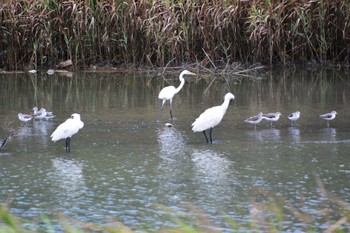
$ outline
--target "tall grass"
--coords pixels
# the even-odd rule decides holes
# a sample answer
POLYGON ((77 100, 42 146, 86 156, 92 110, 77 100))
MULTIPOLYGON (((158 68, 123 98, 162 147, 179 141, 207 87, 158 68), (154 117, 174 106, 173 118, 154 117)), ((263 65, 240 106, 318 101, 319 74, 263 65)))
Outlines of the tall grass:
POLYGON ((45 56, 51 66, 63 60, 72 59, 75 66, 83 68, 92 64, 126 65, 160 67, 180 65, 186 63, 195 63, 208 68, 214 68, 219 65, 237 62, 261 62, 273 64, 278 63, 302 62, 312 60, 319 62, 329 61, 336 62, 348 62, 350 54, 350 3, 346 0, 333 1, 327 0, 280 0, 276 1, 266 0, 239 1, 235 0, 118 0, 97 1, 93 0, 66 0, 62 1, 44 0, 9 0, 2 3, 0 7, 0 68, 12 70, 44 64, 45 56))

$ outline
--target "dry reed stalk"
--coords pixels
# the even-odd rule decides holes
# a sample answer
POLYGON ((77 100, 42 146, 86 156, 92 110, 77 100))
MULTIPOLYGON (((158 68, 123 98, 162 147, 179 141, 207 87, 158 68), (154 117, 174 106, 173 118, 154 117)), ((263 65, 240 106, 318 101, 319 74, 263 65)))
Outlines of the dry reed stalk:
POLYGON ((4 1, 0 8, 0 68, 11 70, 25 67, 29 68, 46 65, 43 58, 48 57, 48 66, 53 66, 64 60, 71 59, 76 67, 85 67, 94 64, 127 65, 140 66, 163 67, 170 63, 174 65, 197 62, 203 67, 211 69, 218 66, 227 67, 236 61, 245 62, 284 63, 313 60, 320 62, 330 60, 340 62, 348 62, 350 58, 350 5, 347 0, 334 1, 324 0, 316 1, 310 0, 248 1, 190 0, 186 1, 136 0, 100 1, 66 0, 59 2, 48 0, 30 0, 16 1, 4 1))

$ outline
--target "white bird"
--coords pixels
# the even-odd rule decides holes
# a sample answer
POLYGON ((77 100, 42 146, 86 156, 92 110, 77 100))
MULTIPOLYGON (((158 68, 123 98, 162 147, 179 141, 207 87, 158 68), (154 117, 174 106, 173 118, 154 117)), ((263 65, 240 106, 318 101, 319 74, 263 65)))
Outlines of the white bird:
POLYGON ((227 93, 224 98, 224 101, 222 105, 213 107, 206 110, 198 117, 192 125, 193 126, 192 128, 193 132, 203 132, 204 135, 207 143, 211 143, 212 145, 212 129, 220 123, 222 119, 226 112, 230 102, 230 100, 235 98, 233 94, 231 93, 227 93), (209 130, 209 141, 205 132, 208 128, 209 130))
POLYGON ((31 120, 32 120, 33 116, 28 114, 18 113, 18 119, 23 122, 27 122, 31 120))
POLYGON ((256 125, 260 123, 262 121, 262 117, 263 113, 261 112, 259 112, 258 115, 253 116, 248 118, 245 120, 244 121, 251 124, 254 124, 256 130, 256 125))
POLYGON ((268 121, 270 121, 271 125, 271 127, 273 126, 273 122, 275 122, 279 120, 281 113, 279 112, 275 112, 277 113, 270 113, 264 114, 263 113, 262 118, 268 121))
POLYGON ((170 111, 171 121, 173 120, 172 109, 172 100, 175 94, 176 94, 181 90, 185 83, 185 79, 182 77, 185 75, 198 75, 194 73, 187 70, 185 70, 180 73, 179 78, 180 82, 181 82, 179 86, 176 88, 173 86, 168 86, 163 88, 160 92, 158 96, 158 98, 162 100, 162 101, 158 118, 158 122, 160 119, 160 117, 162 113, 165 102, 168 100, 170 101, 170 111))
POLYGON ((51 134, 52 141, 55 142, 62 139, 66 139, 66 143, 65 148, 66 146, 66 152, 70 152, 70 143, 71 137, 77 133, 84 125, 85 124, 81 121, 80 114, 76 113, 75 113, 70 116, 72 117, 68 119, 57 127, 55 131, 51 134))
POLYGON ((33 110, 33 115, 35 119, 44 119, 46 116, 46 112, 44 112, 42 108, 39 110, 38 111, 38 107, 35 107, 31 110, 33 110))
POLYGON ((297 125, 296 122, 300 117, 300 111, 298 111, 291 113, 288 117, 288 119, 292 121, 292 125, 297 125))
POLYGON ((54 113, 52 112, 48 112, 45 108, 41 108, 39 111, 37 107, 34 107, 33 110, 33 114, 36 120, 37 119, 51 119, 55 117, 54 113))
POLYGON ((45 119, 51 119, 55 117, 54 113, 52 112, 45 111, 47 110, 45 108, 41 108, 40 111, 45 113, 45 119))
POLYGON ((320 115, 319 117, 322 119, 327 121, 327 127, 329 127, 329 121, 333 120, 334 119, 335 119, 337 113, 336 111, 332 111, 332 112, 320 115))

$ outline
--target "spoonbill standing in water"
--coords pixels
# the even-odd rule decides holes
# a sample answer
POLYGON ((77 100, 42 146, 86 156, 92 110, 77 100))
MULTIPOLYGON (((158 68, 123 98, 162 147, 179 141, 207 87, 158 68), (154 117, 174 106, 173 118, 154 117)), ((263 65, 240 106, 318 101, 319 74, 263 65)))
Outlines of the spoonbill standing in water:
POLYGON ((236 97, 231 93, 227 93, 224 98, 224 101, 222 105, 213 107, 206 110, 198 117, 192 125, 193 126, 192 128, 193 132, 203 132, 204 135, 207 143, 211 143, 212 145, 212 129, 220 123, 228 108, 231 98, 232 100, 236 97), (209 130, 209 141, 205 132, 208 128, 209 130))
POLYGON ((51 134, 52 141, 55 142, 62 139, 66 139, 66 143, 65 148, 66 146, 66 152, 70 152, 70 143, 71 137, 77 133, 84 125, 85 124, 81 121, 80 114, 76 113, 73 113, 69 119, 68 119, 57 127, 55 131, 51 134))
POLYGON ((168 86, 163 88, 160 92, 158 96, 158 98, 162 100, 162 101, 159 114, 158 121, 160 120, 160 117, 162 113, 164 105, 167 100, 169 100, 170 104, 170 111, 171 121, 173 120, 172 109, 172 102, 174 95, 178 93, 183 87, 185 83, 185 79, 182 77, 185 75, 198 75, 195 73, 191 72, 187 70, 185 70, 180 73, 179 78, 180 82, 181 82, 179 86, 176 88, 173 86, 168 86))

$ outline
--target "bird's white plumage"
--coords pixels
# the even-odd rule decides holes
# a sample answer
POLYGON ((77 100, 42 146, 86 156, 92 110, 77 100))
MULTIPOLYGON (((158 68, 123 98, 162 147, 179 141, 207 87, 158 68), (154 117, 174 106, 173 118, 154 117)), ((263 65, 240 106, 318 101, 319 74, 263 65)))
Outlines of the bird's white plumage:
POLYGON ((179 78, 180 82, 181 82, 179 86, 176 88, 173 86, 168 86, 163 88, 160 92, 158 96, 158 98, 164 100, 164 101, 172 99, 176 93, 177 93, 181 90, 184 85, 185 81, 183 77, 185 75, 196 75, 196 74, 187 70, 185 70, 180 73, 179 78))
POLYGON ((255 124, 255 125, 260 123, 261 122, 263 113, 261 112, 259 112, 258 115, 253 116, 248 118, 245 120, 244 121, 251 124, 255 124))
POLYGON ((33 116, 28 114, 18 113, 18 117, 20 121, 24 122, 28 122, 28 121, 32 120, 33 116))
POLYGON ((271 122, 278 121, 281 115, 281 113, 279 112, 275 112, 277 113, 271 113, 263 114, 262 117, 264 119, 271 122))
POLYGON ((289 120, 294 121, 298 120, 300 117, 300 111, 296 111, 296 112, 291 113, 288 117, 289 120))
POLYGON ((193 126, 192 128, 193 132, 202 132, 208 129, 213 128, 218 125, 221 121, 226 112, 229 105, 230 100, 235 98, 233 94, 228 92, 225 96, 224 101, 222 105, 213 107, 206 110, 196 119, 192 125, 193 126))
POLYGON ((179 92, 181 90, 185 83, 185 79, 182 77, 185 75, 196 75, 196 74, 187 70, 185 70, 180 73, 179 78, 180 82, 181 82, 179 86, 176 88, 173 86, 168 86, 163 88, 160 92, 158 96, 158 98, 162 100, 162 103, 160 107, 160 113, 159 111, 158 122, 160 119, 160 117, 163 110, 163 107, 166 101, 169 100, 170 104, 170 112, 171 120, 173 119, 172 110, 172 100, 175 94, 179 92))
POLYGON ((74 113, 71 117, 57 127, 55 131, 51 134, 52 141, 56 142, 57 141, 63 139, 67 139, 65 138, 71 137, 77 133, 82 127, 83 129, 84 124, 81 120, 80 118, 80 114, 74 113))
POLYGON ((332 111, 332 112, 320 115, 319 117, 324 120, 330 121, 331 120, 335 119, 337 113, 336 111, 332 111))

